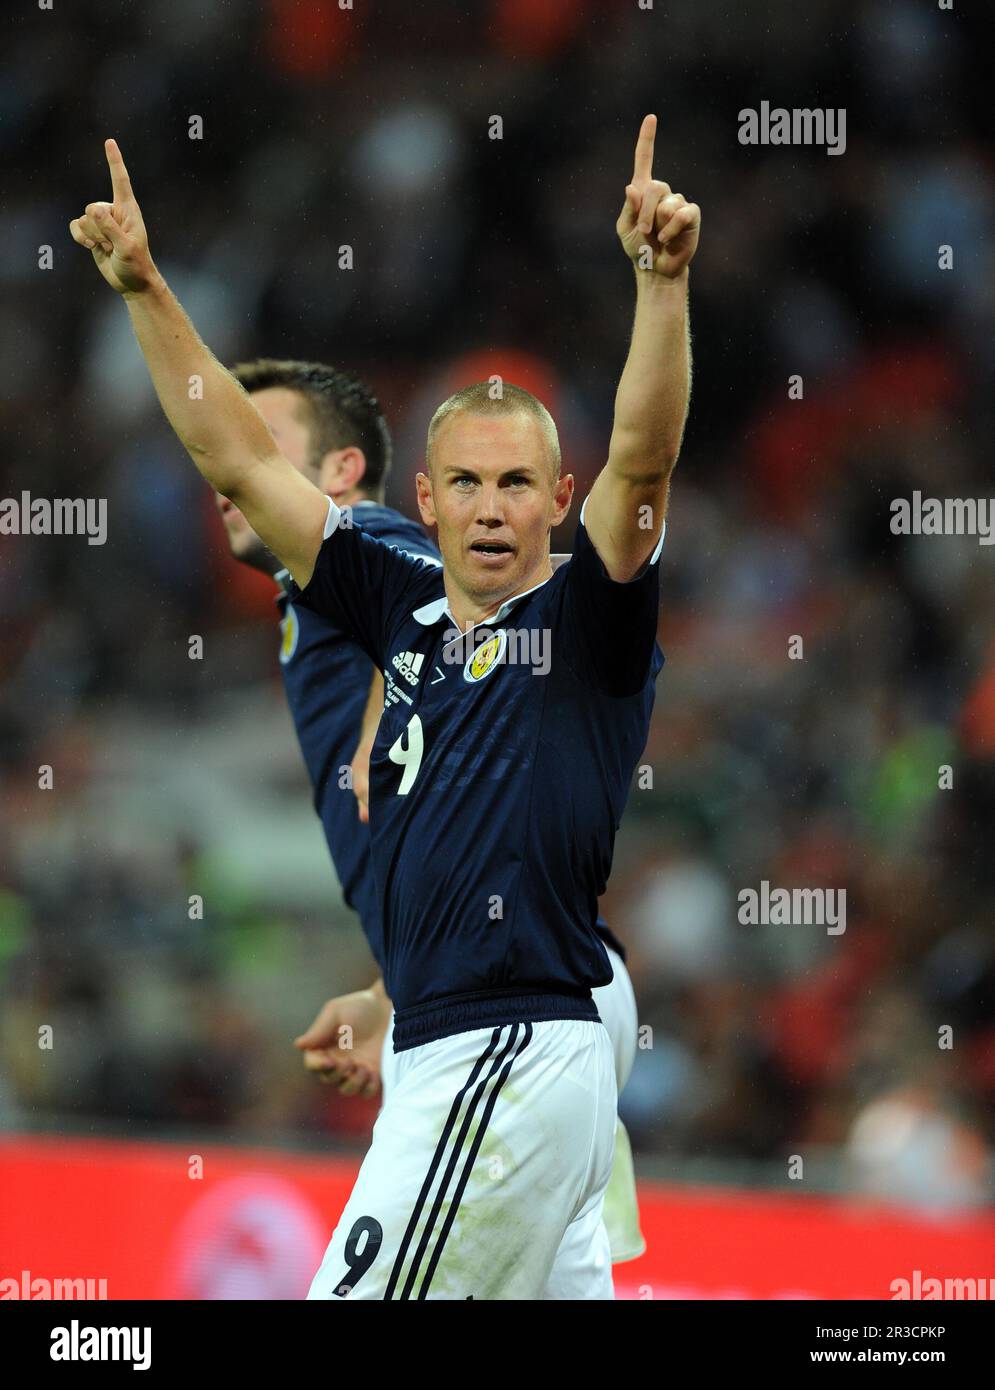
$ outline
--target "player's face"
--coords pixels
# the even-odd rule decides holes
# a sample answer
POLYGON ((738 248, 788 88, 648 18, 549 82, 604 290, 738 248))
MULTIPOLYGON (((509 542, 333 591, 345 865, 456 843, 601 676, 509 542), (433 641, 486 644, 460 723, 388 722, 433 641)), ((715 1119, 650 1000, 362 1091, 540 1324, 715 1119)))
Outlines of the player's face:
POLYGON ((573 489, 573 477, 554 478, 545 436, 537 421, 524 412, 498 416, 456 413, 443 424, 434 439, 430 479, 419 474, 419 499, 424 520, 438 524, 439 544, 448 574, 475 602, 499 601, 539 581, 549 569, 549 530, 567 514, 573 489))
MULTIPOLYGON (((271 387, 252 393, 252 400, 266 421, 277 445, 286 458, 301 472, 314 479, 314 470, 311 463, 312 451, 309 426, 302 417, 300 394, 285 387, 271 387)), ((226 531, 231 552, 235 558, 249 564, 258 563, 268 552, 260 539, 234 504, 220 494, 216 494, 216 500, 226 531)))

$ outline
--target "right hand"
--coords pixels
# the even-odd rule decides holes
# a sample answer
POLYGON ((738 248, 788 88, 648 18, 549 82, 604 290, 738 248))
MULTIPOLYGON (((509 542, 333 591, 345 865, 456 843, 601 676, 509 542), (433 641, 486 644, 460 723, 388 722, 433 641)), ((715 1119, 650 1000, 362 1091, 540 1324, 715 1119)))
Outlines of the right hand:
POLYGON ((391 1011, 390 1001, 374 990, 363 990, 326 1001, 310 1027, 293 1042, 304 1054, 304 1065, 326 1083, 335 1084, 341 1094, 375 1097, 381 1086, 381 1054, 391 1011))
POLYGON ((104 145, 111 176, 113 203, 97 202, 88 204, 84 215, 71 221, 69 227, 73 240, 91 250, 95 262, 103 277, 114 290, 122 294, 134 293, 147 288, 157 274, 149 249, 146 230, 121 153, 115 141, 109 138, 104 145))

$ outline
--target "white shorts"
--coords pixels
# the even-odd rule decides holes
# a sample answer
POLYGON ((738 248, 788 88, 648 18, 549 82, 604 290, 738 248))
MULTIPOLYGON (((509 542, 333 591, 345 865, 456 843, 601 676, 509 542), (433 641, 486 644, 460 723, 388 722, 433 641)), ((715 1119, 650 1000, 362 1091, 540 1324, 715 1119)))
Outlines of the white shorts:
POLYGON ((372 1143, 308 1294, 309 1299, 541 1300, 558 1257, 577 1298, 613 1298, 608 1240, 599 1215, 613 1160, 617 1103, 612 1047, 603 1023, 584 1020, 556 1020, 468 1031, 394 1054, 372 1143))
MULTIPOLYGON (((614 1057, 617 1091, 621 1093, 631 1073, 637 1044, 638 1014, 632 983, 624 961, 611 947, 605 946, 613 968, 613 979, 608 985, 592 990, 594 1000, 609 1035, 614 1057)), ((382 1089, 385 1096, 393 1081, 396 1055, 393 1048, 393 1029, 394 1015, 392 1010, 382 1049, 381 1066, 382 1089)))
MULTIPOLYGON (((637 1190, 628 1135, 621 1120, 617 1119, 614 1162, 602 1214, 609 1242, 612 1264, 639 1258, 647 1247, 639 1225, 637 1190)), ((593 990, 593 997, 608 1034, 613 1053, 617 1092, 621 1093, 631 1074, 637 1044, 638 1014, 632 983, 624 961, 611 947, 605 946, 615 974, 610 984, 593 990)), ((571 1299, 577 1296, 572 1290, 572 1272, 578 1265, 576 1249, 566 1247, 554 1264, 550 1283, 544 1295, 546 1299, 571 1299)), ((397 1057, 393 1050, 393 1013, 386 1033, 381 1061, 382 1088, 385 1095, 393 1084, 397 1057)), ((601 1241, 595 1220, 586 1238, 593 1242, 601 1241)), ((582 1239, 582 1228, 573 1226, 570 1233, 571 1243, 582 1239)))
POLYGON ((605 945, 614 973, 611 983, 592 990, 593 999, 611 1040, 614 1058, 617 1089, 621 1093, 632 1071, 637 1043, 638 1023, 637 1008, 632 983, 624 961, 611 947, 605 945))
MULTIPOLYGON (((646 1248, 639 1223, 637 1193, 628 1135, 616 1112, 612 1173, 601 1205, 586 1224, 576 1222, 568 1231, 557 1255, 543 1298, 548 1301, 572 1300, 592 1297, 577 1284, 577 1271, 583 1271, 588 1263, 583 1247, 585 1241, 597 1252, 607 1240, 610 1260, 613 1264, 637 1258, 646 1248)), ((593 997, 612 1045, 617 1091, 621 1092, 632 1070, 637 1042, 638 1021, 635 997, 627 969, 621 957, 610 947, 606 947, 614 972, 613 981, 592 991, 593 997)))
MULTIPOLYGON (((604 1205, 604 1219, 610 1240, 612 1263, 619 1263, 637 1258, 645 1252, 646 1246, 639 1224, 637 1192, 629 1138, 622 1120, 617 1120, 615 1159, 604 1205)), ((621 1094, 631 1074, 637 1045, 638 1017, 636 1001, 630 976, 623 960, 611 947, 606 947, 615 974, 611 984, 593 990, 593 998, 610 1037, 614 1053, 617 1090, 621 1094)))

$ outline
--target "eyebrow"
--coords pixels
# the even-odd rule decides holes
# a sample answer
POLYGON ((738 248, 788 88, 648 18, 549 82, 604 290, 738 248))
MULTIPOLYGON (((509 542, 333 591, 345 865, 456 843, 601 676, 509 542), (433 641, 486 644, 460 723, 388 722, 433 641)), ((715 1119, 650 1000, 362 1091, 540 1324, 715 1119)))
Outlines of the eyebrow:
MULTIPOLYGON (((505 468, 498 479, 519 474, 523 475, 536 476, 539 470, 533 464, 524 464, 505 468)), ((443 470, 443 476, 467 476, 479 479, 479 474, 473 469, 469 467, 456 465, 446 465, 443 470)))

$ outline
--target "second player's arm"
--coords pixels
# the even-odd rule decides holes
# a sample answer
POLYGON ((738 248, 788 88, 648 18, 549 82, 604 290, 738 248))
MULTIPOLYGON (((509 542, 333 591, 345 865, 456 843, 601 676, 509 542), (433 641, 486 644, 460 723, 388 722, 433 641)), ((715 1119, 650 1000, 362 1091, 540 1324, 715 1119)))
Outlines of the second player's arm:
POLYGON ((351 762, 354 795, 357 802, 359 820, 364 824, 369 822, 369 762, 384 706, 384 678, 378 670, 374 670, 363 716, 360 737, 351 762))

